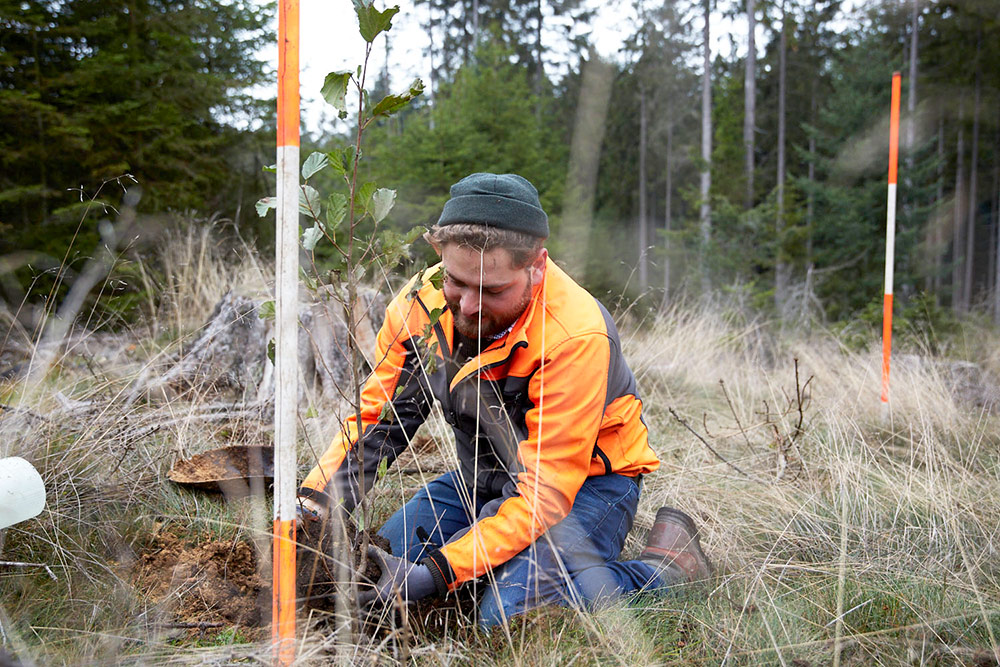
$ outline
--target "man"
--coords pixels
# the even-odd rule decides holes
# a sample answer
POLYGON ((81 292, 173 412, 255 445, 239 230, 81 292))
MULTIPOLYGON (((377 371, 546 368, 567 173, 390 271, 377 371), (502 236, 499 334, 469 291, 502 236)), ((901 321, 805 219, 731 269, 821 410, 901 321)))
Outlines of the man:
POLYGON ((383 458, 391 464, 426 418, 436 397, 454 431, 460 468, 431 481, 387 521, 380 532, 390 542, 393 555, 372 549, 383 570, 379 583, 361 594, 362 603, 443 595, 477 578, 487 585, 478 610, 481 625, 488 627, 543 603, 589 606, 636 590, 661 588, 710 577, 711 566, 701 549, 692 520, 670 507, 659 510, 647 545, 638 560, 617 561, 636 512, 642 477, 660 465, 648 442, 635 380, 623 357, 616 328, 607 310, 549 259, 544 245, 549 225, 534 187, 519 175, 475 173, 454 184, 438 223, 426 236, 442 263, 413 278, 389 306, 378 339, 376 369, 363 390, 360 428, 353 416, 303 483, 299 493, 303 514, 324 515, 335 502, 353 509, 361 483, 369 489, 383 458), (360 431, 364 438, 364 471, 353 451, 360 431))

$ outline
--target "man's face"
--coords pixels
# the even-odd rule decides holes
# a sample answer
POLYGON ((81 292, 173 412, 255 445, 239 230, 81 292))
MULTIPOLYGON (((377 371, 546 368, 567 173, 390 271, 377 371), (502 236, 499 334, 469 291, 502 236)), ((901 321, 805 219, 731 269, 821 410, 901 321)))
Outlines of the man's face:
POLYGON ((548 252, 543 248, 534 262, 523 268, 515 268, 508 250, 497 248, 483 252, 450 242, 439 250, 445 272, 443 288, 445 299, 454 317, 455 328, 463 335, 473 339, 490 337, 502 333, 518 319, 530 302, 533 285, 541 281, 548 252))

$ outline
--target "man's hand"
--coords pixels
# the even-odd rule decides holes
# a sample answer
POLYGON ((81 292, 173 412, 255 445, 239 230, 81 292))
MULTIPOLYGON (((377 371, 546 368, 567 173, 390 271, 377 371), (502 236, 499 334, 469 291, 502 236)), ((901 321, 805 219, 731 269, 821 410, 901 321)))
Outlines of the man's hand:
POLYGON ((413 602, 428 596, 436 590, 430 571, 426 566, 395 557, 376 546, 370 545, 367 552, 368 557, 376 561, 381 569, 381 576, 374 586, 359 592, 359 603, 364 608, 370 608, 378 602, 388 606, 399 595, 404 602, 413 602))
POLYGON ((318 521, 324 518, 325 513, 323 507, 319 504, 311 499, 299 496, 296 503, 296 519, 300 526, 305 521, 318 521))
POLYGON ((324 529, 324 515, 323 508, 316 503, 308 499, 299 497, 296 504, 296 540, 300 546, 314 552, 320 548, 319 541, 324 529))

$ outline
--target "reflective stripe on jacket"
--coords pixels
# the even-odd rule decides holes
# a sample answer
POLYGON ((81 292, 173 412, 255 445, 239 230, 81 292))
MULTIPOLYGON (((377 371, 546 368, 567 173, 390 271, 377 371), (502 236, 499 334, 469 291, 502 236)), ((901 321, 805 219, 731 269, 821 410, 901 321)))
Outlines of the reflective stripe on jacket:
MULTIPOLYGON (((362 391, 361 419, 364 436, 364 487, 370 488, 381 460, 394 461, 426 418, 435 397, 440 401, 445 417, 453 427, 462 479, 478 498, 492 499, 506 496, 493 515, 480 518, 470 530, 442 547, 434 559, 449 589, 480 576, 516 555, 567 515, 586 477, 614 473, 632 477, 654 471, 660 463, 649 446, 634 377, 624 360, 616 328, 607 310, 549 259, 542 284, 534 286, 531 302, 509 332, 459 368, 449 383, 444 361, 452 355, 452 318, 442 293, 430 280, 440 265, 413 279, 390 304, 377 340, 377 365, 362 391)), ((303 483, 300 494, 322 499, 341 498, 349 508, 355 505, 361 468, 351 450, 359 430, 353 414, 303 483)))

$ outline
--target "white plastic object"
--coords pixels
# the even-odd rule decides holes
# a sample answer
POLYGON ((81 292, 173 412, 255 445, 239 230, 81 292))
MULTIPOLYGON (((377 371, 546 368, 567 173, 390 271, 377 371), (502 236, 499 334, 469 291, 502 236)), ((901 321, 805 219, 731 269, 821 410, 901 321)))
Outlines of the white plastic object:
POLYGON ((0 530, 36 516, 44 509, 46 492, 42 478, 32 465, 24 459, 19 457, 0 458, 0 530))

